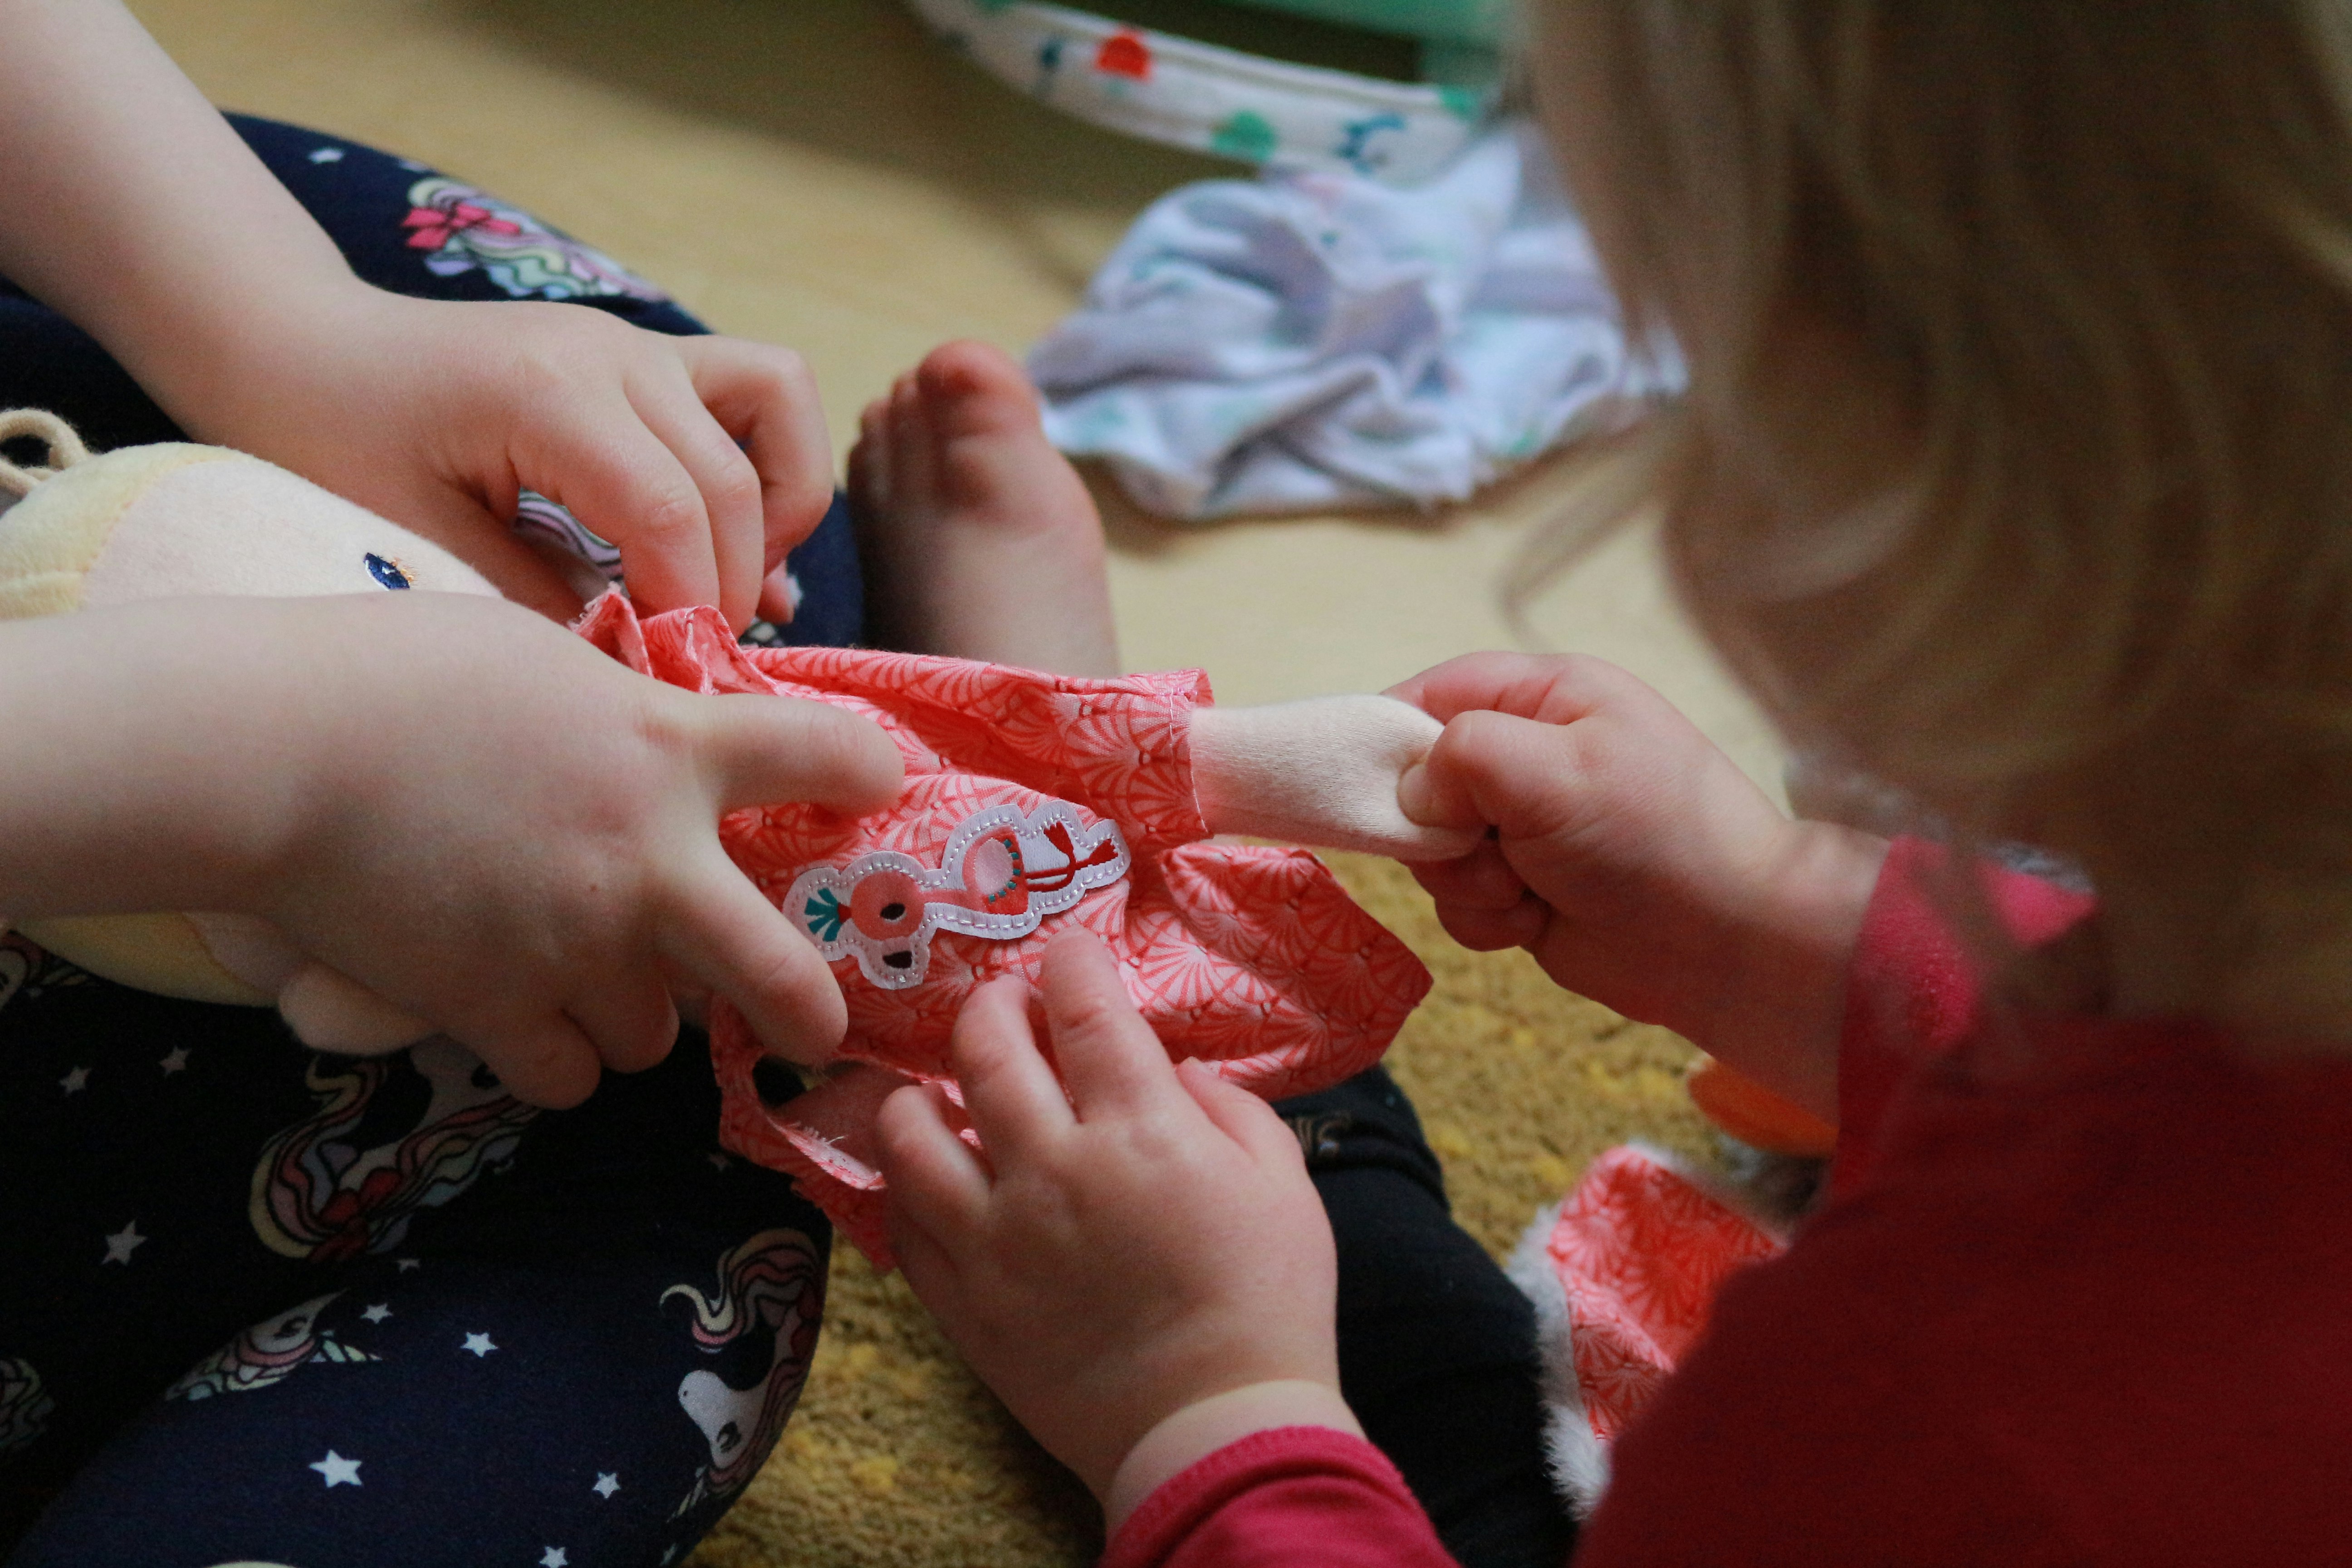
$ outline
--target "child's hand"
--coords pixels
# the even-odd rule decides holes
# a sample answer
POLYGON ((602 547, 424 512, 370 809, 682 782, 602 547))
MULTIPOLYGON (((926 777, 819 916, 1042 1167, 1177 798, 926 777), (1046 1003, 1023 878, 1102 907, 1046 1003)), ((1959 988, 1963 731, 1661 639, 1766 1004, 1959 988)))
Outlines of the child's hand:
POLYGON ((595 310, 539 302, 460 303, 408 300, 352 283, 308 310, 287 309, 242 335, 232 361, 212 354, 178 363, 204 366, 200 385, 178 366, 157 372, 158 390, 194 434, 267 458, 441 542, 478 567, 509 595, 562 619, 578 611, 578 595, 507 528, 521 488, 567 505, 587 527, 620 546, 631 595, 644 612, 714 604, 738 631, 758 612, 789 620, 782 561, 823 519, 833 491, 833 457, 821 406, 804 365, 791 351, 725 337, 676 338, 634 327, 595 310))
POLYGON ((368 604, 370 621, 342 625, 343 648, 320 658, 288 699, 309 706, 332 746, 260 910, 307 951, 475 1049, 521 1099, 563 1106, 586 1097, 603 1065, 627 1071, 660 1061, 677 1033, 666 972, 684 975, 736 1003, 767 1045, 808 1062, 837 1047, 847 1020, 835 981, 812 946, 723 854, 715 829, 725 811, 780 800, 815 801, 852 814, 887 805, 902 781, 898 750, 872 722, 824 704, 761 696, 690 696, 625 669, 583 642, 510 606, 454 595, 415 595, 416 603, 368 604))
POLYGON ((641 1069, 666 1056, 677 1027, 666 980, 675 973, 733 1000, 769 1045, 808 1061, 830 1053, 845 1029, 845 1007, 827 965, 722 852, 716 826, 726 810, 779 799, 812 800, 851 813, 892 800, 902 776, 898 750, 870 721, 821 704, 760 696, 688 695, 634 673, 525 610, 488 597, 416 593, 362 598, 168 600, 1 626, 0 907, 18 918, 160 909, 218 910, 268 918, 303 951, 476 1050, 521 1099, 561 1107, 586 1098, 604 1067, 641 1069))
POLYGON ((1425 763, 1407 774, 1399 793, 1408 816, 1432 826, 1491 827, 1493 840, 1458 861, 1414 868, 1451 935, 1475 950, 1525 946, 1554 980, 1636 1019, 1666 1025, 1819 1114, 1834 1117, 1835 1058, 1847 963, 1885 846, 1844 828, 1790 821, 1671 704, 1629 673, 1594 658, 1479 654, 1450 661, 1391 690, 1447 725, 1425 763))
POLYGON ((1192 1062, 1174 1068, 1126 994, 1109 954, 1091 935, 1059 935, 1045 954, 1042 1005, 1060 1081, 1034 1044, 1024 983, 1002 979, 974 993, 958 1023, 952 1051, 969 1112, 988 1151, 980 1158, 949 1129, 942 1089, 909 1087, 885 1101, 878 1130, 895 1245, 908 1280, 979 1374, 1039 1440, 1108 1500, 1115 1475, 1149 1433, 1154 1471, 1171 1475, 1186 1460, 1154 1431, 1164 1426, 1203 1452, 1239 1434, 1218 1413, 1264 1398, 1244 1428, 1299 1423, 1354 1426, 1337 1396, 1334 1244, 1294 1135, 1265 1103, 1192 1062), (1198 1409, 1205 1419, 1169 1420, 1198 1409))
POLYGON ((622 550, 632 593, 648 612, 710 603, 740 629, 758 605, 788 619, 778 564, 822 518, 832 489, 832 452, 806 371, 790 352, 722 338, 675 339, 632 328, 592 308, 541 302, 452 303, 410 300, 361 284, 332 242, 116 0, 49 0, 6 7, 8 48, 0 51, 0 144, 16 175, 10 211, 37 216, 0 224, 0 271, 94 336, 184 430, 268 458, 446 544, 519 601, 566 619, 579 605, 559 573, 508 533, 519 489, 557 499, 622 550))

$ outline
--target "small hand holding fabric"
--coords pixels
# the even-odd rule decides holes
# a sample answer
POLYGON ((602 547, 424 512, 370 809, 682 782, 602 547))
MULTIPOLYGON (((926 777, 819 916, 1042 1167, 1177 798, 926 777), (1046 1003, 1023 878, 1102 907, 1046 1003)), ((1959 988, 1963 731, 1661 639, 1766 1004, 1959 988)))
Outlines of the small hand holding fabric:
POLYGON ((59 0, 8 9, 9 49, 0 53, 0 140, 16 174, 15 209, 39 218, 0 225, 0 272, 91 334, 184 431, 266 458, 448 547, 515 599, 564 620, 580 607, 560 572, 507 534, 520 488, 551 496, 621 548, 633 589, 649 611, 714 604, 739 630, 759 602, 785 616, 782 556, 820 520, 831 489, 832 453, 807 372, 790 352, 726 339, 663 337, 574 304, 418 301, 362 284, 332 241, 116 0, 59 0))
POLYGON ((836 984, 803 938, 734 867, 721 848, 717 825, 729 810, 782 798, 812 799, 852 814, 891 800, 901 774, 896 750, 868 723, 825 705, 753 696, 695 697, 628 672, 564 631, 495 599, 416 594, 349 602, 289 601, 270 608, 313 622, 318 653, 279 694, 289 710, 310 706, 325 789, 279 856, 277 875, 249 908, 317 963, 474 1049, 522 1100, 560 1107, 586 1098, 604 1066, 628 1071, 658 1063, 677 1034, 668 978, 684 974, 730 1000, 770 1037, 817 1054, 836 1045, 847 1021, 836 984))
POLYGON ((974 992, 957 1024, 952 1047, 964 1108, 987 1151, 983 1157, 953 1131, 945 1085, 908 1086, 885 1101, 878 1128, 893 1245, 910 1282, 956 1345, 1021 1422, 1119 1515, 1168 1476, 1247 1430, 1290 1424, 1358 1428, 1337 1393, 1335 1247, 1295 1136, 1261 1099, 1222 1081, 1205 1062, 1172 1063, 1129 999, 1110 954, 1094 937, 1074 931, 1055 938, 1043 960, 1042 1008, 1053 1060, 1037 1047, 1027 984, 1008 976, 974 992))
POLYGON ((782 622, 792 616, 781 563, 822 520, 832 496, 833 457, 820 403, 804 363, 790 350, 725 337, 670 337, 629 325, 594 310, 540 302, 474 303, 408 300, 351 283, 312 310, 288 310, 240 338, 232 364, 210 362, 202 384, 170 399, 197 437, 265 457, 441 544, 482 571, 505 595, 565 621, 578 613, 583 595, 506 527, 523 488, 550 497, 620 548, 633 598, 647 613, 712 604, 739 632, 757 613, 782 622))
POLYGON ((1629 673, 1592 658, 1477 654, 1452 660, 1391 690, 1445 724, 1444 735, 1399 788, 1408 816, 1461 829, 1485 824, 1492 838, 1461 859, 1414 868, 1450 934, 1474 950, 1526 947, 1555 981, 1638 1019, 1668 1026, 1822 1117, 1834 1117, 1835 1054, 1847 962, 1885 844, 1831 825, 1791 821, 1675 707, 1629 673))

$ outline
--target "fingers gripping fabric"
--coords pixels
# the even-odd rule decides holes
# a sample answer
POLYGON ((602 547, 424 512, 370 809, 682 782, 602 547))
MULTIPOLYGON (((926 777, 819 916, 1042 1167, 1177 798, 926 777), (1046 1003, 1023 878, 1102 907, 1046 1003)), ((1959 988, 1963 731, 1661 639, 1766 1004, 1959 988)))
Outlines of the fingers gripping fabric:
POLYGON ((1172 1057, 1207 1060, 1223 1079, 1271 1099, 1330 1087, 1377 1061, 1431 982, 1417 958, 1349 900, 1322 863, 1303 850, 1213 843, 1193 788, 1190 724, 1211 693, 1199 671, 1092 679, 1057 677, 960 660, 849 649, 739 647, 715 612, 693 608, 639 620, 625 598, 608 595, 582 618, 581 635, 634 668, 691 691, 766 692, 833 703, 877 721, 900 748, 908 780, 894 806, 858 820, 795 802, 734 813, 721 825, 722 841, 738 866, 832 959, 850 1015, 841 1069, 782 1109, 770 1110, 753 1080, 764 1054, 740 1015, 721 1003, 712 1013, 713 1056, 723 1095, 721 1140, 737 1153, 795 1175, 809 1194, 877 1265, 891 1266, 871 1132, 882 1099, 907 1081, 940 1081, 961 1105, 947 1050, 954 1019, 974 988, 1003 973, 1035 979, 1046 941, 1069 921, 1096 932, 1118 957, 1130 994, 1172 1057))

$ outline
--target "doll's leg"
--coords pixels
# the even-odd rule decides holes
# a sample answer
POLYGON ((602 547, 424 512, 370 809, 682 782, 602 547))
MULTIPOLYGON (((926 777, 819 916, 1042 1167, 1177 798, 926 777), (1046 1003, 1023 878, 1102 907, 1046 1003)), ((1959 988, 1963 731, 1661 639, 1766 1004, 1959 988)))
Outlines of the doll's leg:
POLYGON ((1492 1259, 1451 1219, 1440 1170, 1410 1104, 1383 1070, 1376 1068, 1323 1093, 1278 1102, 1276 1108, 1297 1132, 1333 1227, 1339 1256, 1339 1342, 1343 1392, 1374 1443, 1395 1463, 1433 1521, 1447 1549, 1466 1568, 1559 1568, 1574 1543, 1575 1527, 1545 1469, 1534 1310, 1492 1259))
MULTIPOLYGON (((455 1175, 481 1150, 508 1138, 509 1168, 458 1202, 426 1212, 394 1243, 326 1267, 150 1406, 87 1466, 25 1542, 11 1568, 121 1561, 199 1568, 230 1560, 364 1565, 450 1562, 639 1565, 680 1560, 737 1496, 772 1448, 804 1378, 821 1316, 829 1230, 782 1179, 715 1150, 716 1093, 698 1036, 652 1072, 608 1080, 584 1108, 511 1125, 495 1099, 477 1099, 425 1146, 412 1133, 382 1169, 437 1163, 455 1175)), ((443 1107, 467 1098, 445 1064, 426 1063, 424 1074, 443 1107)), ((307 1228, 298 1199, 290 1229, 307 1228)))
POLYGON ((850 460, 849 486, 870 578, 869 614, 877 644, 1069 674, 1120 674, 1110 606, 1102 523, 1084 482, 1043 435, 1035 393, 1016 363, 994 347, 966 341, 937 349, 866 411, 850 460))
MULTIPOLYGON (((483 191, 414 162, 301 128, 233 114, 231 124, 334 239, 357 275, 380 289, 417 297, 470 300, 551 300, 601 310, 651 331, 690 336, 709 330, 658 289, 610 258, 483 191)), ((0 279, 0 407, 41 406, 63 416, 96 449, 184 439, 184 435, 88 334, 0 279)), ((844 646, 861 640, 864 593, 847 510, 839 503, 789 562, 803 598, 792 626, 759 631, 759 639, 844 646)), ((530 497, 520 525, 544 533, 576 528, 560 508, 530 497)), ((605 564, 616 564, 618 553, 604 548, 605 564)))

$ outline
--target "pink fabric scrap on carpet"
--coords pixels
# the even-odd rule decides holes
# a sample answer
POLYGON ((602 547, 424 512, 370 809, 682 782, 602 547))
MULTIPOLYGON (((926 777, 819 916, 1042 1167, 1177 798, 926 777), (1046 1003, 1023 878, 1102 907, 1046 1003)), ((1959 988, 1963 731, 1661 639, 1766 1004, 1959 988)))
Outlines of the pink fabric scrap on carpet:
POLYGON ((1639 1148, 1624 1145, 1597 1156, 1561 1208, 1546 1247, 1567 1300, 1576 1379, 1594 1438, 1609 1443, 1643 1411, 1703 1332, 1718 1289, 1738 1269, 1779 1255, 1787 1244, 1671 1164, 1639 1148))
POLYGON ((797 802, 733 813, 720 825, 724 847, 758 887, 828 951, 849 1007, 845 1068, 779 1108, 763 1103, 753 1080, 763 1052, 740 1014, 721 1002, 712 1008, 712 1054, 722 1093, 721 1142, 741 1156, 788 1173, 879 1268, 893 1266, 871 1133, 881 1100, 908 1081, 941 1081, 961 1104, 947 1053, 952 1023, 972 990, 1003 973, 1035 978, 1047 938, 1069 921, 1096 932, 1118 959, 1131 995, 1173 1058, 1202 1058, 1225 1079, 1271 1099, 1324 1089, 1375 1064, 1431 983, 1417 957, 1352 901, 1320 861, 1304 850, 1209 842, 1190 775, 1189 716, 1212 697, 1198 670, 1089 680, 940 658, 835 648, 743 648, 707 607, 640 617, 617 593, 597 600, 576 625, 580 635, 630 667, 691 691, 769 693, 829 702, 875 720, 898 746, 907 766, 906 789, 890 809, 857 820, 797 802), (897 876, 908 899, 853 912, 849 871, 897 876), (889 953, 920 944, 919 983, 882 966, 889 953))

